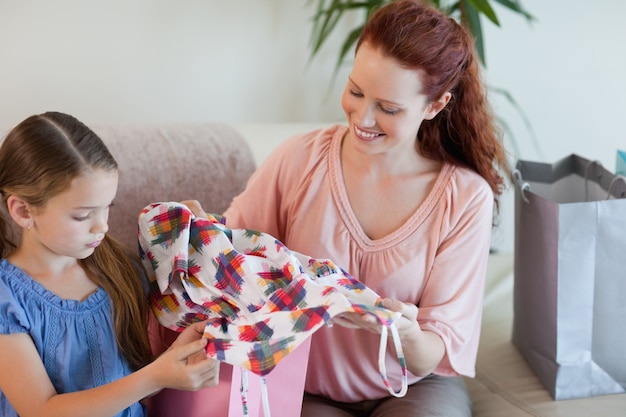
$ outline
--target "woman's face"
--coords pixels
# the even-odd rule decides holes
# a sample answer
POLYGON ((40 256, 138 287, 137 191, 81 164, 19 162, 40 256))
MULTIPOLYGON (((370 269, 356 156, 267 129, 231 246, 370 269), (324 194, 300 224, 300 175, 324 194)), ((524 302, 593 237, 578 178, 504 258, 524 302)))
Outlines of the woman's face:
POLYGON ((423 120, 432 119, 445 105, 449 99, 449 92, 436 102, 429 103, 427 98, 422 92, 422 84, 419 71, 402 67, 392 58, 383 55, 379 49, 371 47, 368 43, 363 43, 356 54, 354 64, 342 98, 342 106, 350 129, 349 138, 354 146, 363 153, 374 154, 395 150, 406 152, 408 148, 414 150, 418 130, 423 120))

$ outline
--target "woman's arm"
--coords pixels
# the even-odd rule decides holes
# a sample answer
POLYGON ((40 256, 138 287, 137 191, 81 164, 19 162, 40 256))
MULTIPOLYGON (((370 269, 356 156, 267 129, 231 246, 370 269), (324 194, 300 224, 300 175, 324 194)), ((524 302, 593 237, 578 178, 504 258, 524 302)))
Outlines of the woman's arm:
MULTIPOLYGON (((99 417, 109 417, 120 412, 134 403, 164 388, 170 388, 182 390, 194 390, 218 384, 219 363, 204 356, 205 339, 197 337, 198 329, 193 326, 181 334, 180 338, 165 352, 149 365, 125 377, 105 385, 87 390, 64 394, 57 394, 49 378, 39 355, 29 336, 24 333, 0 335, 0 388, 21 417, 76 417, 80 416, 99 417)), ((204 323, 197 323, 198 327, 204 323)))

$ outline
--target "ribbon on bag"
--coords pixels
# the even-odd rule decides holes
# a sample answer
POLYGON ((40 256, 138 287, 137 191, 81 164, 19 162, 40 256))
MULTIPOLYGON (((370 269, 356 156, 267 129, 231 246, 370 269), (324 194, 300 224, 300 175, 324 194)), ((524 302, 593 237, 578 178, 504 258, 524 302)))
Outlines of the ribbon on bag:
MULTIPOLYGON (((206 350, 210 357, 226 362, 263 377, 270 373, 280 361, 323 325, 332 325, 332 318, 349 312, 374 316, 381 326, 379 369, 383 383, 393 396, 405 396, 407 389, 407 369, 395 322, 401 314, 381 307, 381 297, 329 260, 313 258, 288 249, 283 243, 268 234, 248 229, 229 229, 220 215, 210 214, 206 218, 196 218, 188 208, 178 202, 153 203, 143 209, 138 218, 140 254, 151 281, 150 300, 156 318, 165 327, 179 331, 194 322, 207 320, 204 336, 209 339, 206 350), (384 361, 388 332, 391 332, 395 350, 403 371, 402 387, 396 393, 387 378, 384 361)), ((262 377, 264 415, 269 416, 267 388, 262 377)), ((242 372, 242 404, 246 412, 246 373, 242 372)))

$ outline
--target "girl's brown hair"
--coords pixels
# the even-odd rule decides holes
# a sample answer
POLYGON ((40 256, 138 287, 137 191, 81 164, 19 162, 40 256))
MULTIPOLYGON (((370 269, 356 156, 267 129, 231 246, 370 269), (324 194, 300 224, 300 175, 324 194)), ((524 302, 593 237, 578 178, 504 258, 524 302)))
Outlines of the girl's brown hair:
MULTIPOLYGON (((56 112, 49 112, 29 117, 14 128, 6 137, 0 148, 0 186, 5 210, 8 196, 16 195, 34 207, 44 207, 49 199, 68 188, 72 180, 89 170, 98 169, 117 172, 117 163, 100 138, 89 128, 72 116, 56 112)), ((115 331, 118 347, 133 369, 138 369, 152 360, 147 330, 148 305, 143 283, 143 271, 140 261, 108 235, 90 257, 78 261, 91 279, 105 290, 111 299, 115 331)), ((11 221, 3 212, 0 218, 0 256, 4 257, 16 247, 11 221)))
POLYGON ((509 170, 505 153, 499 138, 480 75, 479 63, 475 55, 472 38, 465 29, 449 16, 419 0, 396 0, 375 11, 366 24, 356 46, 357 50, 365 42, 381 51, 407 68, 419 71, 425 94, 430 101, 435 101, 448 91, 452 94, 451 102, 433 119, 423 121, 417 136, 417 145, 420 153, 433 159, 464 165, 474 170, 488 182, 495 195, 501 194, 505 185, 501 171, 508 175, 509 170))

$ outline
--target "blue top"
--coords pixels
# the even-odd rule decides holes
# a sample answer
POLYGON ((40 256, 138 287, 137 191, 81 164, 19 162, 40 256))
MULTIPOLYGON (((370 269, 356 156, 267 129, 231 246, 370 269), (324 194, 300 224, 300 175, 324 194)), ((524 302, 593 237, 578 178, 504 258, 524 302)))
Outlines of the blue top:
MULTIPOLYGON (((49 291, 19 268, 3 259, 0 262, 0 334, 28 333, 37 349, 52 383, 58 393, 67 393, 91 388, 111 382, 131 373, 129 366, 118 350, 112 320, 112 307, 107 293, 101 288, 82 302, 75 300, 64 300, 49 291)), ((0 417, 17 417, 17 413, 9 403, 4 394, 0 390, 0 417)), ((146 412, 140 403, 136 403, 114 417, 144 417, 146 412)))

